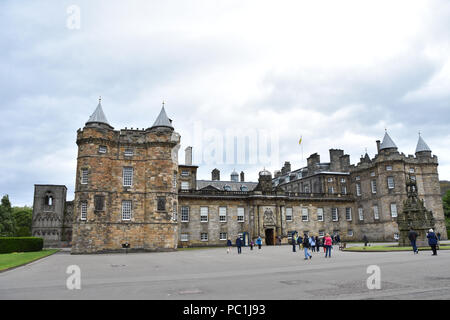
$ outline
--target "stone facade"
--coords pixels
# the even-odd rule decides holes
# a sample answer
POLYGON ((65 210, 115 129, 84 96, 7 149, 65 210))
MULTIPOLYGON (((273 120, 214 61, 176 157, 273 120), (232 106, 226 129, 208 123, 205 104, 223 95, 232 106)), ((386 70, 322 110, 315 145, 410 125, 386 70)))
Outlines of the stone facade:
POLYGON ((407 198, 406 183, 407 176, 415 180, 418 194, 426 209, 432 212, 435 227, 443 240, 447 237, 437 169, 438 161, 420 137, 415 156, 406 156, 399 151, 387 133, 381 145, 377 140, 378 153, 372 159, 366 154, 356 165, 351 165, 349 155, 338 149, 330 149, 330 162, 321 162, 317 152, 308 158, 306 167, 292 171, 290 162, 286 162, 281 170, 275 172, 275 177, 267 170, 260 171, 258 182, 244 182, 244 172, 233 172, 230 181, 220 181, 220 170, 214 169, 210 180, 197 180, 197 166, 192 164, 192 147, 186 148, 186 164, 178 164, 178 151, 180 147, 180 137, 175 131, 163 108, 153 126, 147 129, 128 129, 116 130, 107 122, 100 103, 84 128, 77 131, 78 153, 74 202, 65 202, 66 190, 64 186, 36 186, 33 221, 33 235, 42 235, 48 245, 72 244, 72 253, 120 252, 127 243, 131 251, 166 251, 189 246, 225 246, 227 239, 243 238, 245 243, 260 236, 269 244, 288 242, 293 232, 312 235, 339 234, 343 241, 360 241, 365 234, 371 241, 393 241, 399 238, 397 219, 407 198), (52 205, 47 204, 51 195, 52 205))

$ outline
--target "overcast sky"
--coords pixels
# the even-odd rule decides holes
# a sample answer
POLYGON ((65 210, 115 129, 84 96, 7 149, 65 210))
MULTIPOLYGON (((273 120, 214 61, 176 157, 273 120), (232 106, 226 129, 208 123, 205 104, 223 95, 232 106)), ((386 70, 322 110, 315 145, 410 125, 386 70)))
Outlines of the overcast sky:
POLYGON ((184 148, 189 145, 194 146, 194 162, 200 165, 198 178, 209 179, 212 168, 220 168, 222 179, 228 179, 231 170, 246 171, 246 179, 255 181, 263 166, 272 171, 281 167, 285 161, 290 161, 293 169, 304 166, 308 155, 318 151, 323 162, 329 161, 328 148, 339 148, 350 154, 352 163, 357 163, 366 148, 372 158, 376 152, 375 140, 382 139, 386 128, 401 152, 414 154, 419 132, 439 159, 440 180, 450 179, 450 1, 334 1, 203 0, 81 1, 1 0, 0 5, 0 78, 1 116, 0 127, 0 195, 9 194, 13 205, 33 205, 33 184, 62 184, 68 187, 68 200, 73 199, 77 155, 76 130, 83 127, 102 96, 103 109, 111 125, 117 128, 149 128, 158 115, 163 100, 175 128, 181 135, 182 146, 179 155, 184 163, 184 148), (196 123, 205 130, 250 129, 276 133, 278 137, 279 163, 227 164, 203 163, 193 134, 196 123), (79 29, 74 28, 74 11, 67 10, 72 4, 80 9, 79 29), (303 136, 303 157, 297 141, 303 136))

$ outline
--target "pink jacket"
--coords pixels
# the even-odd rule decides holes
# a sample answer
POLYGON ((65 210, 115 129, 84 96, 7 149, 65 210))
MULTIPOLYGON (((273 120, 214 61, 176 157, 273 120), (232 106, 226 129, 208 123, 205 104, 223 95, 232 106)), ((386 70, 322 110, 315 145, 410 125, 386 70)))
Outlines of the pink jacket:
POLYGON ((331 237, 325 237, 324 240, 325 240, 324 243, 325 246, 330 246, 332 245, 332 241, 331 237))

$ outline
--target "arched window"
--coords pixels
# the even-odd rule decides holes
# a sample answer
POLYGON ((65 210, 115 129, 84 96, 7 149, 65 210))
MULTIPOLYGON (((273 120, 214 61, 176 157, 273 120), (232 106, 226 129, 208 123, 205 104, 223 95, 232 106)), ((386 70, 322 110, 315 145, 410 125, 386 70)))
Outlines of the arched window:
POLYGON ((248 187, 244 185, 243 184, 240 188, 241 191, 248 191, 248 187))
POLYGON ((53 204, 53 199, 54 201, 52 194, 48 192, 45 197, 44 200, 44 204, 48 206, 52 206, 53 204))

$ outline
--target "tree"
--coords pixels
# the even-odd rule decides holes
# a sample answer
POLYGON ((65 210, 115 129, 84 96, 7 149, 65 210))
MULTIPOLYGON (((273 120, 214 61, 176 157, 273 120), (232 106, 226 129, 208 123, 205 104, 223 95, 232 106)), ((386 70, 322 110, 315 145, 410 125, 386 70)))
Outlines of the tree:
POLYGON ((445 217, 450 218, 450 190, 448 190, 445 195, 444 194, 443 201, 444 211, 445 217))
POLYGON ((26 237, 31 236, 32 220, 32 208, 26 207, 12 207, 12 215, 14 226, 14 236, 19 237, 26 237))
POLYGON ((0 236, 13 236, 14 234, 14 222, 12 216, 12 209, 8 194, 7 196, 5 194, 1 200, 0 209, 0 236))

